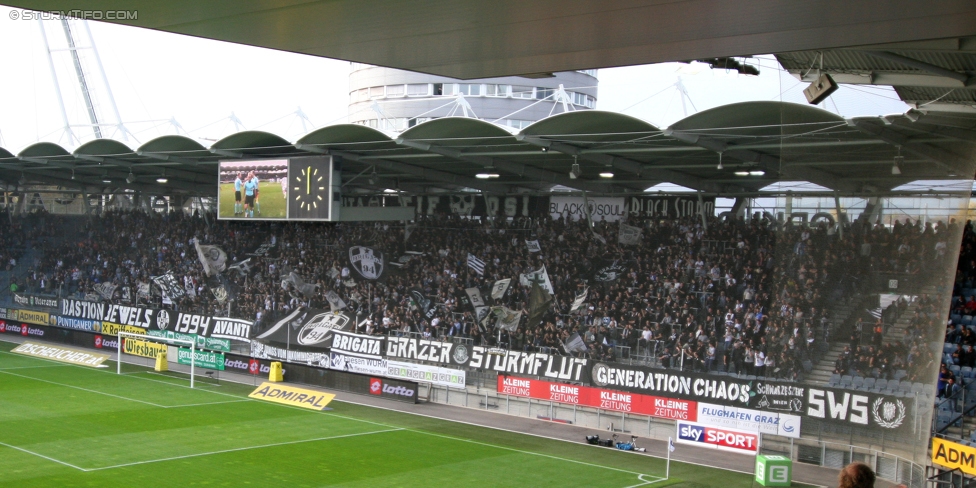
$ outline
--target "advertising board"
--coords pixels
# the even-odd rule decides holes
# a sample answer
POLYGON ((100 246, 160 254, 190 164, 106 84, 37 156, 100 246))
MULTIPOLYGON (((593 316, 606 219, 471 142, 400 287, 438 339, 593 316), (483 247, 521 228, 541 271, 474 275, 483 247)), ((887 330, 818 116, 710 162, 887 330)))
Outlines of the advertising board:
POLYGON ((181 347, 177 349, 177 363, 184 365, 191 365, 191 356, 196 367, 200 367, 208 369, 220 370, 224 370, 225 359, 223 354, 217 352, 196 350, 191 353, 190 349, 181 347))
POLYGON ((694 422, 679 420, 677 424, 677 433, 676 442, 695 446, 753 455, 758 454, 759 434, 736 429, 712 427, 694 422))
POLYGON ((698 412, 697 402, 637 394, 524 378, 498 375, 497 392, 502 394, 617 411, 669 419, 696 420, 698 412))

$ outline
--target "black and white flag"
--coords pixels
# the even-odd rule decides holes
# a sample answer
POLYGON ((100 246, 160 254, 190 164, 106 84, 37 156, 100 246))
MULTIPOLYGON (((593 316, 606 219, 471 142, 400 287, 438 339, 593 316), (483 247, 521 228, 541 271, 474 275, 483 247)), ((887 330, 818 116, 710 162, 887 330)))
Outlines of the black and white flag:
POLYGON ((225 252, 217 246, 209 245, 201 245, 198 239, 194 239, 194 245, 201 263, 207 276, 223 272, 226 268, 227 264, 227 256, 225 252))
POLYGON ((415 288, 410 290, 410 295, 414 302, 414 303, 428 321, 436 315, 436 306, 433 301, 428 298, 424 295, 423 291, 417 288, 415 288))
POLYGON ((282 282, 281 284, 283 289, 287 290, 289 285, 293 286, 296 291, 306 298, 310 298, 314 296, 317 291, 317 285, 313 283, 306 283, 298 274, 292 271, 286 276, 282 277, 282 282))
POLYGON ((499 280, 493 284, 490 296, 496 300, 502 299, 509 287, 512 280, 510 277, 505 279, 499 280))
POLYGON ((631 226, 626 224, 621 221, 619 225, 618 239, 618 243, 625 245, 636 245, 640 244, 642 237, 642 228, 631 226))
POLYGON ((384 272, 386 268, 386 262, 384 254, 381 250, 365 246, 352 246, 348 248, 348 256, 350 268, 362 279, 371 280, 378 280, 384 277, 384 272))
POLYGON ((341 298, 334 290, 331 290, 326 293, 326 298, 330 305, 331 310, 334 312, 346 308, 346 304, 341 298))
POLYGON ((532 272, 520 275, 520 284, 524 286, 530 286, 534 282, 538 282, 542 288, 550 294, 554 294, 553 288, 545 266, 542 266, 540 269, 532 272))
POLYGON ((587 298, 588 292, 588 288, 585 288, 583 292, 576 297, 572 304, 570 309, 570 313, 572 313, 583 308, 584 305, 587 298))
POLYGON ((467 265, 478 274, 482 276, 484 275, 485 265, 484 261, 481 260, 469 253, 467 256, 467 265))
POLYGON ((482 307, 486 305, 482 297, 479 289, 475 287, 470 288, 466 288, 465 291, 470 301, 472 306, 476 311, 478 307, 482 307))
POLYGON ((150 283, 146 282, 138 282, 136 288, 138 296, 143 297, 149 297, 151 293, 151 287, 150 283))
POLYGON ((507 307, 500 306, 491 308, 492 313, 495 315, 496 319, 495 327, 506 331, 513 332, 517 330, 522 314, 522 312, 509 309, 507 307))
POLYGON ((572 333, 574 334, 567 339, 563 346, 565 351, 569 354, 576 352, 586 352, 587 348, 584 342, 578 333, 572 333))
POLYGON ((98 283, 94 285, 94 291, 104 299, 107 300, 111 300, 115 290, 118 287, 114 283, 106 281, 107 282, 98 283))
POLYGON ((151 277, 153 281, 160 289, 164 297, 172 300, 177 299, 182 299, 185 295, 185 290, 177 280, 173 274, 170 272, 163 275, 151 277))
POLYGON ((130 303, 131 303, 132 299, 132 292, 131 287, 126 286, 122 288, 122 297, 123 302, 130 303))
POLYGON ((541 252, 541 246, 538 240, 524 240, 528 250, 528 252, 533 253, 541 252))
POLYGON ((253 258, 249 258, 233 264, 228 267, 228 269, 233 269, 237 271, 241 276, 247 276, 250 272, 252 267, 251 260, 253 258))

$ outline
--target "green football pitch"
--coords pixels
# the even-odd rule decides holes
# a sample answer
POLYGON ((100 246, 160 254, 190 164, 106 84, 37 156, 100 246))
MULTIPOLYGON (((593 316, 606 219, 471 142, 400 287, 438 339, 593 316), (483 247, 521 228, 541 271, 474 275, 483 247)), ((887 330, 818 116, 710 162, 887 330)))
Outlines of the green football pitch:
POLYGON ((330 405, 334 410, 319 412, 246 398, 254 386, 222 382, 218 385, 203 381, 193 390, 179 373, 162 374, 124 363, 122 376, 115 374, 115 363, 105 369, 87 368, 23 356, 9 352, 16 345, 0 342, 0 486, 59 487, 84 486, 313 486, 461 486, 720 487, 752 486, 751 475, 672 462, 670 480, 664 480, 665 460, 615 450, 504 431, 341 402, 342 397, 355 402, 356 395, 340 393, 330 405))
MULTIPOLYGON (((259 182, 259 193, 260 215, 255 211, 255 218, 274 219, 285 219, 287 214, 285 198, 281 188, 281 184, 277 182, 259 182)), ((234 199, 235 195, 233 183, 224 183, 219 185, 218 206, 218 217, 223 218, 243 218, 243 216, 234 216, 234 199)), ((242 207, 244 198, 242 193, 242 207)))

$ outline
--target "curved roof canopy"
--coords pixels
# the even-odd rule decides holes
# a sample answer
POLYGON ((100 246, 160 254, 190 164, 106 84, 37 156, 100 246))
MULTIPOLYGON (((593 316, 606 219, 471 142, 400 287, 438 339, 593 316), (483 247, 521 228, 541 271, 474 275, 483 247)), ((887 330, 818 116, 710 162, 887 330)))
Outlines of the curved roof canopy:
POLYGON ((411 192, 465 191, 473 189, 496 193, 574 189, 606 194, 636 194, 660 183, 671 183, 713 194, 753 193, 777 181, 806 181, 848 194, 889 190, 914 180, 968 178, 973 172, 975 128, 955 126, 952 131, 931 129, 934 125, 912 121, 917 115, 844 119, 816 107, 779 102, 747 102, 723 106, 692 115, 664 129, 623 114, 591 110, 563 113, 539 121, 517 133, 483 120, 456 117, 433 119, 393 136, 361 125, 339 124, 313 130, 293 143, 265 131, 244 131, 230 135, 206 147, 184 136, 164 136, 150 141, 135 150, 118 141, 103 139, 87 142, 72 152, 48 142, 34 144, 15 155, 0 147, 0 182, 14 182, 25 176, 32 182, 61 185, 93 192, 129 189, 157 194, 215 195, 218 161, 333 155, 342 173, 343 193, 375 193, 390 188, 411 192), (904 160, 897 175, 892 173, 892 161, 900 149, 904 160), (169 181, 163 185, 155 181, 163 176, 169 181))

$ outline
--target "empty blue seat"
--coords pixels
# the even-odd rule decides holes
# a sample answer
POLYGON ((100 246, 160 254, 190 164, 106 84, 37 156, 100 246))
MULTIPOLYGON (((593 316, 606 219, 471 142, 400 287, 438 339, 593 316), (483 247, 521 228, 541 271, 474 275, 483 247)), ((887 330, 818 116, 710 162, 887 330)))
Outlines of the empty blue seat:
POLYGON ((963 377, 968 378, 972 378, 974 374, 974 371, 972 367, 966 366, 960 367, 960 371, 963 377))
POLYGON ((830 375, 830 377, 828 381, 828 386, 836 386, 839 384, 840 380, 840 374, 835 373, 830 375))
POLYGON ((908 375, 907 371, 902 369, 903 370, 898 370, 894 372, 893 378, 894 380, 899 381, 908 375))
POLYGON ((868 377, 870 378, 865 378, 863 385, 864 389, 872 389, 874 388, 876 383, 876 379, 872 377, 868 377))
POLYGON ((865 379, 861 376, 854 376, 852 379, 852 386, 856 389, 857 389, 861 388, 864 384, 865 379))
POLYGON ((848 375, 843 375, 841 378, 840 382, 840 386, 845 387, 850 387, 852 384, 853 380, 852 376, 848 375))
POLYGON ((888 380, 886 379, 878 379, 875 383, 875 388, 880 389, 885 389, 887 388, 888 380))
POLYGON ((961 367, 955 364, 953 364, 948 367, 949 371, 953 373, 953 375, 959 376, 960 375, 961 367))

